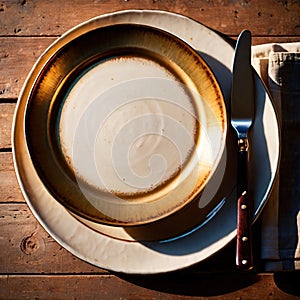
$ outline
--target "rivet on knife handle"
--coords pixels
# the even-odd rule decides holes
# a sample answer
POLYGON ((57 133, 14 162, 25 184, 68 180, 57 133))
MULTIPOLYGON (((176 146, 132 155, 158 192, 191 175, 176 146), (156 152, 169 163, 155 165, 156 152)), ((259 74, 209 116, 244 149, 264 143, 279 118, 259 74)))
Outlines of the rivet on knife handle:
POLYGON ((248 143, 247 139, 239 139, 238 142, 239 151, 238 154, 238 178, 237 191, 238 199, 237 204, 238 208, 237 217, 237 239, 236 260, 236 264, 239 269, 245 270, 249 270, 253 268, 252 243, 251 216, 251 203, 248 198, 247 172, 248 156, 248 143))

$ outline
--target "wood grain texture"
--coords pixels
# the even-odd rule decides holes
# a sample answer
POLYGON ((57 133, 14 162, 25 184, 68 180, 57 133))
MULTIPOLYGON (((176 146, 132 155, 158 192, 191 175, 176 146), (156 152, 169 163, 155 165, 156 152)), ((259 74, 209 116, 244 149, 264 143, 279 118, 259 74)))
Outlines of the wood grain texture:
POLYGON ((241 299, 282 299, 289 300, 295 299, 295 296, 280 290, 274 283, 273 275, 264 275, 250 276, 243 274, 239 274, 239 278, 240 285, 233 285, 238 280, 238 276, 223 276, 217 275, 213 277, 202 277, 188 276, 187 274, 174 276, 167 275, 148 278, 144 277, 140 278, 127 276, 79 275, 75 276, 49 275, 37 275, 29 277, 22 275, 4 275, 0 276, 0 299, 90 299, 99 299, 103 300, 120 299, 140 300, 141 299, 163 299, 167 300, 186 299, 220 299, 224 300, 241 299))
POLYGON ((0 255, 0 273, 3 274, 21 273, 25 274, 42 273, 81 273, 92 272, 103 273, 104 271, 99 268, 90 265, 75 257, 63 248, 56 242, 52 238, 41 226, 32 214, 27 204, 0 204, 0 253, 6 253, 9 255, 0 255))
POLYGON ((0 154, 0 203, 11 202, 24 202, 24 199, 19 186, 16 176, 13 164, 12 153, 10 152, 3 152, 1 153, 0 154))
POLYGON ((4 150, 8 150, 12 147, 11 142, 12 125, 14 113, 15 112, 16 104, 14 103, 0 103, 0 149, 4 150))
POLYGON ((40 36, 51 35, 59 35, 79 23, 91 18, 102 14, 120 10, 131 9, 153 9, 166 10, 187 15, 192 18, 228 35, 238 35, 241 30, 245 28, 252 30, 254 35, 295 35, 300 34, 299 14, 300 10, 298 1, 289 0, 285 1, 279 1, 273 0, 269 1, 251 0, 253 1, 243 0, 234 1, 222 0, 196 0, 192 1, 186 0, 177 1, 171 0, 115 0, 109 1, 70 0, 60 1, 58 8, 57 2, 53 0, 49 1, 28 0, 18 1, 8 0, 1 3, 1 12, 0 35, 36 35, 40 36))
POLYGON ((11 133, 12 121, 15 108, 15 104, 9 103, 0 103, 0 148, 2 149, 6 149, 11 147, 11 133))
MULTIPOLYGON (((0 98, 4 99, 17 98, 20 92, 22 86, 27 76, 37 59, 42 53, 56 38, 24 38, 0 38, 0 98)), ((0 12, 0 21, 2 16, 0 12)))

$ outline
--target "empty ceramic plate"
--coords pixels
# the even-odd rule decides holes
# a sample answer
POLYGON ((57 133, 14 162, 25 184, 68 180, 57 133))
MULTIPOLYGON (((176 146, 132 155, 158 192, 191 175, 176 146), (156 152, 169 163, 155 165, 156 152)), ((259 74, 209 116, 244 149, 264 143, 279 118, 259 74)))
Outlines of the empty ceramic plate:
POLYGON ((73 213, 81 218, 94 222, 120 226, 132 226, 152 222, 168 216, 184 207, 199 195, 216 169, 225 146, 227 123, 225 104, 219 85, 211 70, 198 53, 180 39, 162 30, 149 26, 133 24, 117 24, 89 30, 79 27, 68 36, 63 37, 57 47, 51 48, 52 52, 35 81, 27 101, 25 120, 25 133, 29 153, 38 174, 48 191, 62 204, 73 213))

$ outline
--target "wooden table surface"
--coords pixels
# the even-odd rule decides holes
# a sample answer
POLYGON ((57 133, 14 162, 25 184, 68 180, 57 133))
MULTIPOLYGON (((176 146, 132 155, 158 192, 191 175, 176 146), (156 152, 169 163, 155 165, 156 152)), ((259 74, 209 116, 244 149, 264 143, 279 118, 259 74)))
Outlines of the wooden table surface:
MULTIPOLYGON (((93 0, 40 1, 36 0, 8 0, 0 2, 0 163, 0 299, 7 299, 198 299, 293 299, 300 294, 296 281, 300 281, 298 272, 272 274, 261 273, 258 260, 256 269, 248 273, 237 272, 234 265, 235 255, 233 242, 213 257, 188 269, 170 274, 151 276, 132 276, 112 273, 93 266, 73 256, 52 239, 40 225, 30 211, 22 195, 16 178, 12 160, 11 137, 11 125, 18 96, 26 76, 41 53, 57 38, 67 30, 87 19, 106 13, 127 9, 161 9, 186 15, 226 35, 235 39, 241 30, 246 28, 252 31, 254 44, 273 42, 287 42, 300 41, 300 0, 281 1, 239 0, 93 0)), ((254 229, 259 231, 259 220, 254 229)))

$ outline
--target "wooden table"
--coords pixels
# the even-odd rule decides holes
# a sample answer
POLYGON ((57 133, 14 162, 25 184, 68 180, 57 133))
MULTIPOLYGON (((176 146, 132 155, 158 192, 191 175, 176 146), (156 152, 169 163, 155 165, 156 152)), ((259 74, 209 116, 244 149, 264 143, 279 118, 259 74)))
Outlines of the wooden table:
MULTIPOLYGON (((132 276, 112 273, 93 266, 73 256, 52 239, 40 225, 30 211, 22 195, 16 178, 12 160, 11 139, 11 128, 14 111, 19 93, 26 76, 41 53, 58 37, 67 30, 81 22, 98 15, 124 9, 160 9, 183 14, 235 39, 241 30, 246 28, 252 31, 254 44, 273 42, 291 42, 300 40, 300 0, 277 1, 243 0, 238 1, 204 0, 97 0, 93 1, 85 0, 48 1, 28 0, 7 0, 0 2, 0 143, 0 245, 1 252, 0 263, 0 299, 9 299, 161 299, 292 299, 300 295, 298 287, 299 273, 271 274, 260 273, 259 260, 256 268, 253 272, 245 273, 238 272, 234 265, 234 246, 233 242, 213 257, 188 269, 170 274, 151 276, 132 276)), ((254 229, 259 231, 259 220, 254 229)))

